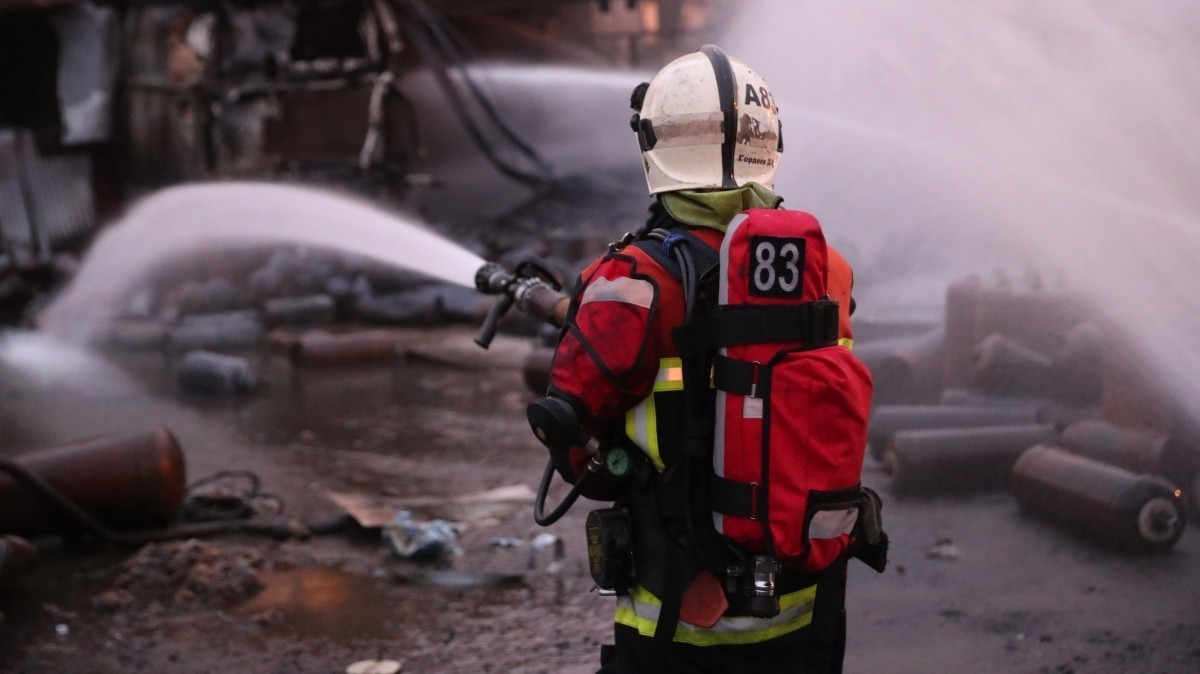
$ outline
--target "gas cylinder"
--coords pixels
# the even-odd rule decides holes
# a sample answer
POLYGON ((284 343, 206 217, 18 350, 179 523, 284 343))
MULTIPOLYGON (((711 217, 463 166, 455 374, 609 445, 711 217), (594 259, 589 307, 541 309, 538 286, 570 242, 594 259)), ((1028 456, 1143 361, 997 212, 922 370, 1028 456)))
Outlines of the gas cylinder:
POLYGON ((335 334, 322 331, 312 331, 304 333, 291 345, 290 358, 293 364, 302 365, 342 365, 395 360, 397 353, 397 337, 387 330, 369 330, 369 331, 335 334))
POLYGON ((176 370, 177 382, 182 390, 198 393, 216 395, 226 395, 251 392, 258 388, 260 383, 259 378, 245 358, 204 351, 190 351, 182 358, 176 370))
POLYGON ((1166 551, 1177 542, 1185 526, 1185 510, 1181 490, 1161 477, 1139 474, 1073 454, 1061 448, 1039 444, 1027 450, 1019 457, 1013 468, 1012 490, 1023 510, 1119 548, 1138 551, 1166 551))
POLYGON ((313 326, 331 323, 336 318, 336 303, 331 295, 317 294, 300 297, 289 297, 266 300, 263 304, 263 313, 267 324, 272 327, 284 326, 313 326))
POLYGON ((937 405, 896 405, 878 407, 873 412, 869 422, 867 438, 872 457, 882 459, 888 442, 893 434, 902 430, 945 428, 964 428, 1038 423, 1039 417, 1037 408, 1024 406, 959 406, 937 405))
POLYGON ((1093 419, 1076 422, 1064 429, 1060 446, 1074 453, 1137 473, 1149 473, 1159 475, 1178 485, 1188 485, 1200 467, 1200 455, 1177 439, 1166 433, 1122 427, 1102 420, 1093 419))
POLYGON ((893 490, 900 494, 956 492, 1000 486, 1009 480, 1013 464, 1023 451, 1035 445, 1051 443, 1057 438, 1054 426, 1047 424, 1022 424, 1021 425, 966 428, 910 430, 897 432, 886 447, 884 463, 891 476, 893 490))
MULTIPOLYGON (((126 435, 112 435, 78 441, 59 447, 35 451, 15 457, 14 463, 46 480, 67 498, 109 527, 116 529, 150 528, 164 525, 176 515, 183 501, 186 481, 184 457, 175 437, 168 429, 160 427, 146 432, 126 435)), ((26 536, 61 532, 72 527, 55 506, 31 490, 10 473, 0 470, 0 531, 26 536)))

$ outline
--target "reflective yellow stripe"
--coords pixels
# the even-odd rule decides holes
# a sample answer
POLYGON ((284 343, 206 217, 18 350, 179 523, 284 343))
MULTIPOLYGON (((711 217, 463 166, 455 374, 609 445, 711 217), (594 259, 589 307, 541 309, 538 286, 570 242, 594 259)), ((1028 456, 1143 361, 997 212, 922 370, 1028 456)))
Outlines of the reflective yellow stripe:
POLYGON ((657 413, 654 393, 677 391, 683 391, 682 359, 677 357, 660 359, 660 365, 651 394, 638 405, 626 413, 625 430, 626 436, 646 453, 659 471, 663 470, 665 466, 658 440, 657 413))
MULTIPOLYGON (((780 597, 780 614, 774 618, 764 619, 747 616, 723 617, 711 628, 701 628, 680 620, 673 641, 700 646, 747 644, 763 642, 803 628, 811 623, 816 589, 815 585, 780 597)), ((631 595, 619 596, 614 618, 617 623, 636 629, 642 636, 654 636, 662 601, 641 586, 633 588, 631 595)))
POLYGON ((674 391, 679 391, 683 390, 683 381, 682 362, 681 358, 675 357, 670 358, 665 358, 660 361, 660 367, 655 382, 653 392, 674 391))
POLYGON ((848 338, 838 338, 838 345, 842 346, 850 350, 854 349, 853 348, 853 340, 848 338))

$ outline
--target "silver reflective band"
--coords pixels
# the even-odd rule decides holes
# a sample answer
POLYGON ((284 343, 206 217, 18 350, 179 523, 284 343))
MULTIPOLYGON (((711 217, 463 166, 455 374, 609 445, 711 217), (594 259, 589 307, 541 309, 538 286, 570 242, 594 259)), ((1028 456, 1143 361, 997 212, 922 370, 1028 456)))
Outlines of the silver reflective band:
POLYGON ((845 534, 849 534, 857 521, 858 513, 858 508, 850 508, 834 510, 819 510, 813 515, 809 527, 809 539, 833 539, 845 534))
POLYGON ((581 306, 590 302, 607 301, 624 302, 648 309, 654 301, 654 288, 648 281, 621 277, 613 280, 601 278, 592 282, 585 291, 581 299, 581 306))

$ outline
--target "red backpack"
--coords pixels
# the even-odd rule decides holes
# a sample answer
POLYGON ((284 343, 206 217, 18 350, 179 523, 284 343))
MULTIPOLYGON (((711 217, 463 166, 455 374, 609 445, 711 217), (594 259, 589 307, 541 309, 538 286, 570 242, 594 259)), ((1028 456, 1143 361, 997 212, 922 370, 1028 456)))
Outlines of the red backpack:
POLYGON ((871 376, 862 362, 838 342, 838 304, 827 295, 827 245, 815 217, 798 211, 753 208, 739 215, 729 225, 719 253, 717 302, 708 312, 691 317, 672 333, 684 362, 684 389, 689 395, 683 462, 711 454, 710 472, 693 465, 690 475, 673 476, 689 485, 688 503, 702 511, 689 514, 694 537, 709 568, 728 568, 731 556, 768 555, 786 567, 805 572, 820 572, 845 556, 857 535, 879 544, 878 497, 860 485, 872 388, 871 376))

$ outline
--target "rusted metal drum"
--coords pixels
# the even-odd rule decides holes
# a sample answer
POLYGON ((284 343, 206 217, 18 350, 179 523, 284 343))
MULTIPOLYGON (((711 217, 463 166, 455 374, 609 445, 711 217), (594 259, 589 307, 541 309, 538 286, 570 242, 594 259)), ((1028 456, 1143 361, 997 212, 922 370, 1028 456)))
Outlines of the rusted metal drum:
MULTIPOLYGON (((174 517, 183 502, 186 485, 186 474, 184 456, 174 435, 167 428, 130 435, 113 435, 83 440, 59 447, 41 450, 15 457, 15 463, 43 478, 69 499, 101 522, 115 529, 132 529, 162 526, 174 517)), ((0 471, 0 531, 26 536, 59 532, 69 527, 68 522, 53 505, 34 493, 9 473, 0 471)))
POLYGON ((359 332, 335 334, 321 331, 312 331, 301 335, 291 347, 290 358, 292 363, 298 365, 313 365, 328 366, 390 361, 395 359, 398 341, 394 334, 386 330, 372 330, 359 332))
POLYGON ((1031 424, 1040 422, 1037 408, 1024 406, 959 406, 937 405, 896 405, 878 407, 872 413, 868 428, 868 442, 871 454, 876 459, 882 459, 885 449, 893 434, 903 430, 964 428, 1011 425, 1031 424))
POLYGON ((1185 510, 1181 490, 1161 477, 1134 473, 1121 468, 1076 455, 1058 447, 1039 445, 1026 450, 1018 459, 1013 468, 1012 491, 1025 511, 1057 523, 1069 529, 1123 549, 1142 551, 1166 551, 1177 542, 1185 526, 1185 510))
POLYGON ((1057 437, 1055 429, 1051 424, 1024 424, 1009 426, 900 431, 894 434, 885 451, 884 463, 892 478, 892 489, 899 494, 958 493, 1001 486, 1009 480, 1013 465, 1022 452, 1035 445, 1053 443, 1057 437))
POLYGON ((1102 420, 1085 420, 1069 425, 1062 433, 1061 446, 1074 453, 1137 473, 1149 473, 1164 477, 1176 485, 1189 485, 1200 467, 1200 454, 1166 433, 1122 427, 1102 420))

